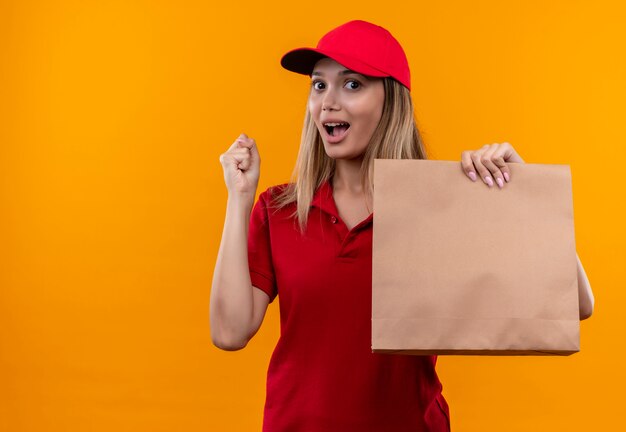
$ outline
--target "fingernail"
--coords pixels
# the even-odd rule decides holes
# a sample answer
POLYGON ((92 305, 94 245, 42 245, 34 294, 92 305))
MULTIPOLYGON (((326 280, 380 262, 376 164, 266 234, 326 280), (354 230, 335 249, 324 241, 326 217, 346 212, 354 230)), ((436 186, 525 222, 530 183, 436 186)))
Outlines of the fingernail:
POLYGON ((508 182, 510 181, 509 174, 506 172, 503 174, 506 181, 508 182))
POLYGON ((491 187, 493 186, 493 182, 490 176, 485 176, 485 178, 484 178, 487 184, 491 187))
POLYGON ((472 181, 476 181, 477 179, 476 174, 473 172, 469 172, 469 174, 468 174, 472 181))
POLYGON ((500 188, 503 188, 503 180, 501 178, 498 178, 497 177, 496 182, 500 188))

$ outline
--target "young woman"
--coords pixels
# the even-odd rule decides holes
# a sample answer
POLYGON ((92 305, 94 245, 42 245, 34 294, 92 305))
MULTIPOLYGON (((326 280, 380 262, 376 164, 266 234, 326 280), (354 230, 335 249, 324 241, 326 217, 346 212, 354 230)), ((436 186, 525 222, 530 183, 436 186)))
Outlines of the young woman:
MULTIPOLYGON (((298 158, 291 182, 266 189, 254 203, 260 171, 260 157, 255 141, 242 133, 220 158, 228 191, 226 219, 214 275, 210 309, 212 343, 224 350, 241 350, 258 331, 268 306, 280 292, 281 335, 269 364, 263 430, 275 432, 450 431, 450 414, 435 368, 437 357, 382 354, 371 353, 371 281, 373 162, 375 158, 427 158, 414 118, 408 64, 402 47, 386 29, 364 21, 351 21, 327 33, 314 48, 301 48, 290 51, 280 61, 285 69, 311 76, 311 86, 298 158)), ((524 162, 509 143, 486 145, 480 150, 463 152, 461 164, 469 178, 476 182, 476 171, 490 188, 510 181, 510 171, 505 162, 524 162)), ((593 299, 588 286, 581 288, 581 317, 591 315, 593 299)))

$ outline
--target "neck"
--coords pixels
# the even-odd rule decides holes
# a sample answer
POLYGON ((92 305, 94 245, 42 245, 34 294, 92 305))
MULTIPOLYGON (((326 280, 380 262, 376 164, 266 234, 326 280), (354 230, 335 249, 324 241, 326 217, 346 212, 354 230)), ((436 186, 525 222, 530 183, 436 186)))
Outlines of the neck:
POLYGON ((335 170, 333 176, 333 188, 336 190, 341 190, 355 195, 359 195, 363 193, 363 189, 361 183, 361 177, 360 173, 362 158, 352 159, 354 160, 337 159, 335 165, 335 170))
POLYGON ((335 170, 333 176, 332 183, 334 192, 340 191, 345 194, 352 195, 358 197, 363 197, 368 208, 371 212, 372 191, 366 190, 365 192, 361 184, 361 174, 360 172, 363 159, 362 157, 350 160, 342 159, 337 159, 335 165, 335 170))

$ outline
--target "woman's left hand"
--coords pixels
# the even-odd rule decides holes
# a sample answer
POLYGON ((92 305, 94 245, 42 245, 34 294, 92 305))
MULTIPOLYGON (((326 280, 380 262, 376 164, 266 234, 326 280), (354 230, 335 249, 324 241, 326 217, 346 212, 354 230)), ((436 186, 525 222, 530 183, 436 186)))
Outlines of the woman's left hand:
POLYGON ((504 187, 504 182, 510 182, 510 170, 505 162, 525 163, 509 142, 498 144, 485 145, 481 149, 473 151, 463 151, 461 155, 461 162, 462 168, 468 177, 473 181, 477 180, 476 171, 479 174, 484 183, 491 187, 494 185, 494 178, 500 188, 504 187))

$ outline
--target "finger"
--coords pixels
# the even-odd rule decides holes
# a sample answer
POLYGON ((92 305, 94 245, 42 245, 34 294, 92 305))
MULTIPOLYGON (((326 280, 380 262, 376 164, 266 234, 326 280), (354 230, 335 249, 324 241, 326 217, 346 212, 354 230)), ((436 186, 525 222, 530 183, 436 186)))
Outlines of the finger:
POLYGON ((471 151, 463 151, 461 155, 461 166, 463 170, 474 183, 478 179, 475 172, 473 163, 471 159, 471 151))
POLYGON ((228 160, 235 165, 235 167, 239 168, 241 163, 246 160, 250 158, 250 151, 246 148, 240 148, 231 150, 224 155, 230 159, 228 160))
MULTIPOLYGON (((502 157, 504 158, 504 162, 524 162, 520 156, 517 153, 513 147, 510 143, 502 143, 503 152, 502 157)), ((511 169, 508 164, 507 164, 505 169, 501 168, 504 178, 507 182, 511 182, 511 169)))
POLYGON ((243 170, 243 171, 247 170, 250 166, 250 161, 251 159, 249 154, 245 156, 244 156, 241 161, 238 165, 239 169, 243 170))
POLYGON ((243 133, 238 136, 228 150, 236 149, 237 148, 244 147, 246 146, 241 144, 244 143, 247 138, 247 134, 243 133))
POLYGON ((481 162, 483 154, 485 151, 483 146, 483 149, 472 152, 470 156, 476 170, 479 174, 484 183, 488 185, 489 187, 493 186, 493 180, 491 176, 490 172, 481 162))
POLYGON ((492 159, 499 168, 506 182, 510 182, 510 177, 511 175, 509 166, 506 162, 510 157, 513 151, 512 146, 508 143, 502 143, 494 154, 492 155, 492 159))
POLYGON ((238 169, 241 167, 241 163, 245 161, 250 159, 249 149, 242 148, 244 149, 237 149, 231 150, 221 155, 220 156, 220 161, 224 166, 231 165, 238 169))
POLYGON ((249 149, 251 146, 252 145, 250 139, 248 139, 238 138, 237 141, 239 145, 240 148, 244 148, 249 149))
POLYGON ((236 169, 238 169, 239 160, 238 159, 233 153, 229 151, 220 155, 219 160, 225 170, 228 167, 233 167, 236 169))
POLYGON ((249 148, 251 157, 251 163, 256 163, 256 162, 260 163, 260 155, 255 140, 249 137, 248 141, 250 145, 248 148, 249 148))
POLYGON ((501 147, 499 144, 492 144, 488 150, 484 152, 482 156, 481 161, 486 168, 491 172, 491 174, 499 188, 502 188, 504 185, 504 179, 503 174, 500 168, 506 165, 502 157, 497 154, 501 147))
POLYGON ((243 147, 241 148, 237 148, 229 151, 229 154, 237 155, 241 155, 250 154, 250 149, 243 147))
POLYGON ((250 155, 248 150, 244 148, 244 152, 237 153, 233 153, 233 157, 237 162, 238 164, 250 159, 250 155))

